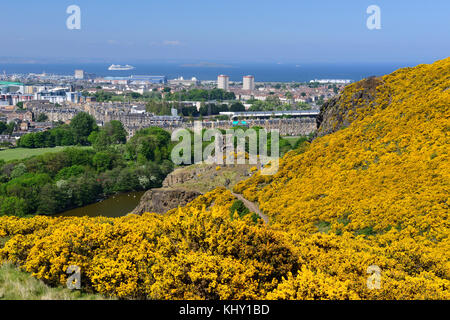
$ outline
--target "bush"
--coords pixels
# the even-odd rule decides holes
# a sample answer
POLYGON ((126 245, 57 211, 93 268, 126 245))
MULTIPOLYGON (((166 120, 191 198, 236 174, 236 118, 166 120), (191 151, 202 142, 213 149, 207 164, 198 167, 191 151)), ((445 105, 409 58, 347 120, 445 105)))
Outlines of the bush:
POLYGON ((247 214, 251 212, 250 211, 241 200, 235 200, 230 208, 230 213, 232 218, 237 211, 238 216, 241 218, 247 214))

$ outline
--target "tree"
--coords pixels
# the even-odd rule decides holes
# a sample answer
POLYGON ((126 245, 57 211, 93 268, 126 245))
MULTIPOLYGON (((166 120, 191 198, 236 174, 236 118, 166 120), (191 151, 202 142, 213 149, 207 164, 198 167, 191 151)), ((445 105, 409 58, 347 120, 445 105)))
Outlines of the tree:
POLYGON ((109 154, 104 152, 100 152, 96 153, 92 160, 93 164, 99 172, 101 171, 105 171, 109 169, 111 169, 111 158, 109 154))
POLYGON ((322 95, 321 94, 316 103, 316 104, 320 106, 324 104, 324 96, 322 95))
POLYGON ((219 113, 221 112, 225 112, 229 111, 229 108, 227 104, 222 104, 218 107, 218 111, 219 113))
POLYGON ((132 99, 138 99, 142 97, 140 93, 135 92, 131 92, 130 94, 129 92, 129 97, 130 95, 132 99))
POLYGON ((85 170, 83 166, 79 165, 72 165, 74 166, 66 167, 64 168, 59 171, 55 177, 55 181, 64 180, 66 180, 74 176, 78 176, 84 173, 85 170))
POLYGON ((74 134, 74 142, 77 144, 87 145, 88 141, 87 139, 91 132, 97 130, 96 120, 90 115, 84 112, 80 112, 71 120, 70 126, 74 134))
POLYGON ((19 164, 15 166, 11 173, 11 179, 17 178, 21 176, 27 172, 27 169, 24 163, 19 163, 19 164))
POLYGON ((45 147, 45 137, 42 132, 37 132, 39 133, 35 133, 34 138, 34 147, 39 148, 45 147))
POLYGON ((250 212, 250 211, 241 200, 235 200, 230 208, 230 213, 232 218, 235 212, 239 215, 239 217, 242 217, 250 212))
POLYGON ((107 123, 103 129, 111 138, 111 142, 114 144, 122 144, 127 142, 127 137, 128 133, 127 132, 123 126, 122 122, 115 120, 112 121, 107 123))
POLYGON ((115 186, 116 192, 121 192, 133 190, 137 190, 141 189, 139 179, 136 174, 135 172, 128 168, 124 168, 124 169, 120 171, 118 178, 117 176, 117 181, 115 186))
POLYGON ((6 129, 3 133, 8 135, 12 135, 12 134, 16 128, 16 123, 14 122, 10 122, 10 123, 6 125, 6 129))
POLYGON ((171 111, 169 105, 163 102, 160 102, 152 100, 146 106, 146 111, 152 113, 156 115, 170 115, 171 113, 171 111))
POLYGON ((91 165, 92 161, 92 159, 95 153, 93 150, 76 148, 77 147, 68 147, 63 150, 64 155, 68 158, 72 166, 73 165, 91 165))
POLYGON ((61 208, 60 201, 61 201, 60 190, 55 186, 51 184, 47 184, 41 188, 38 200, 37 214, 52 214, 59 211, 65 207, 61 208))
POLYGON ((297 105, 297 109, 302 110, 308 110, 312 108, 309 106, 310 105, 304 102, 298 102, 297 105))
POLYGON ((149 127, 138 131, 128 142, 126 145, 127 153, 129 159, 136 160, 140 155, 140 159, 155 161, 160 161, 164 159, 168 159, 170 154, 171 140, 171 135, 166 131, 157 127, 149 127))
POLYGON ((67 130, 61 130, 60 133, 60 144, 56 144, 58 145, 67 146, 73 145, 75 142, 73 131, 65 129, 67 130))
POLYGON ((99 134, 99 131, 95 131, 91 132, 91 133, 88 138, 88 142, 92 145, 94 145, 95 144, 99 134))
POLYGON ((34 146, 34 133, 30 133, 22 136, 17 143, 19 147, 28 148, 33 148, 34 146))
POLYGON ((235 112, 240 112, 245 111, 245 108, 243 104, 239 102, 237 102, 233 104, 230 107, 230 111, 235 112))
POLYGON ((94 96, 96 99, 96 101, 100 102, 109 101, 113 98, 113 94, 111 92, 107 92, 102 90, 95 92, 94 96))
POLYGON ((223 110, 222 106, 217 106, 216 104, 212 104, 202 104, 202 106, 200 108, 199 112, 201 116, 214 115, 219 114, 219 112, 223 111, 222 108, 223 110))
POLYGON ((123 126, 121 122, 116 120, 112 120, 112 121, 105 124, 98 132, 98 135, 95 131, 91 133, 88 139, 93 145, 97 150, 102 150, 107 148, 108 146, 116 144, 122 144, 126 143, 127 133, 123 126))
POLYGON ((0 122, 0 134, 1 134, 7 129, 7 125, 3 122, 0 122))
POLYGON ((44 113, 40 113, 37 118, 36 121, 39 122, 44 122, 48 120, 48 116, 44 113))
POLYGON ((271 95, 267 97, 265 101, 254 101, 251 107, 250 106, 250 111, 266 111, 281 110, 288 109, 291 107, 289 106, 283 106, 283 104, 280 100, 278 96, 272 95, 271 95))
POLYGON ((7 198, 0 197, 0 216, 3 215, 7 215, 24 216, 26 212, 26 207, 25 200, 14 196, 10 197, 5 197, 7 198))

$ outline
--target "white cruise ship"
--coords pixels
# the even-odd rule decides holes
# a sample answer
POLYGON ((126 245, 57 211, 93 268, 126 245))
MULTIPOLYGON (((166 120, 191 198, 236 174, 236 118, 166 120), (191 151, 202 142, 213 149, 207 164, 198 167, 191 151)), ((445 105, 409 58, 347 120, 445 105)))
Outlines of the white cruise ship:
POLYGON ((109 70, 119 71, 130 70, 135 69, 135 67, 127 64, 128 65, 124 65, 126 66, 112 64, 108 69, 109 70))

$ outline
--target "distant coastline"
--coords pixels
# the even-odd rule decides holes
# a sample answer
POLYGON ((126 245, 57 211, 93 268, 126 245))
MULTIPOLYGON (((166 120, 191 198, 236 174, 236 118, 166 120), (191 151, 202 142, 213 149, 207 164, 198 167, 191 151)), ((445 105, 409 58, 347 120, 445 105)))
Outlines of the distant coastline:
POLYGON ((323 64, 302 64, 301 69, 295 64, 255 63, 235 64, 196 63, 190 64, 160 63, 143 64, 133 63, 137 70, 115 71, 108 71, 109 63, 32 63, 0 63, 0 73, 15 74, 41 73, 61 75, 73 75, 75 69, 81 69, 88 73, 94 74, 100 77, 109 76, 128 76, 136 74, 143 75, 164 75, 169 79, 174 79, 183 76, 186 80, 195 77, 200 80, 216 80, 219 74, 225 74, 229 76, 231 81, 242 81, 242 77, 249 74, 254 75, 256 82, 308 82, 312 79, 349 79, 357 81, 367 77, 388 74, 402 67, 410 66, 403 64, 323 64))
POLYGON ((200 62, 202 63, 188 64, 181 64, 181 67, 202 67, 219 68, 233 68, 233 66, 231 65, 214 63, 204 62, 200 62))

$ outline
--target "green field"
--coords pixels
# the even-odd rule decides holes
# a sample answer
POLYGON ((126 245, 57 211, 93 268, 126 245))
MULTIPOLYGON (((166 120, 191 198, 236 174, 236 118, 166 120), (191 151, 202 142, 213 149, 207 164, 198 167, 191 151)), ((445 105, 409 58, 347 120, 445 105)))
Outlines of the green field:
MULTIPOLYGON (((51 152, 55 152, 62 151, 62 150, 67 147, 59 146, 58 147, 48 148, 13 148, 5 150, 0 151, 0 160, 8 161, 22 159, 51 152)), ((90 147, 79 147, 82 148, 92 148, 90 147)))

